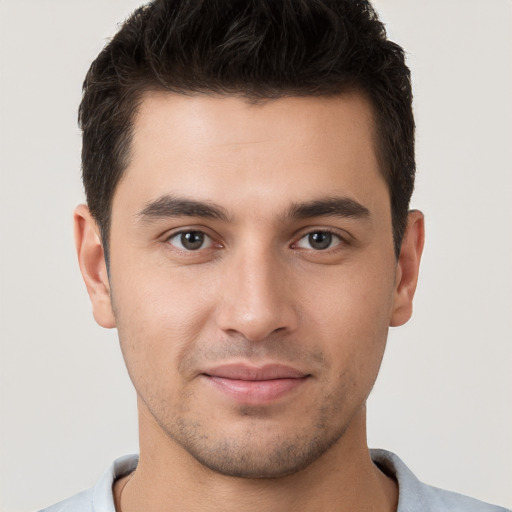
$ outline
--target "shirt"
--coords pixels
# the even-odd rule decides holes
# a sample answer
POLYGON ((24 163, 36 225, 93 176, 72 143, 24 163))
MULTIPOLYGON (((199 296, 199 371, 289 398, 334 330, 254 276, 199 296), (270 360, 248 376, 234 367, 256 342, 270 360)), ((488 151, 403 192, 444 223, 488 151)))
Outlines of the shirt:
MULTIPOLYGON (((370 450, 372 460, 383 472, 392 477, 398 482, 399 498, 397 512, 512 512, 507 509, 480 501, 463 495, 433 487, 420 482, 399 457, 392 453, 384 450, 370 450)), ((112 488, 115 481, 131 472, 137 467, 138 455, 127 455, 116 460, 103 474, 95 486, 59 503, 41 510, 40 512, 115 512, 112 488)))

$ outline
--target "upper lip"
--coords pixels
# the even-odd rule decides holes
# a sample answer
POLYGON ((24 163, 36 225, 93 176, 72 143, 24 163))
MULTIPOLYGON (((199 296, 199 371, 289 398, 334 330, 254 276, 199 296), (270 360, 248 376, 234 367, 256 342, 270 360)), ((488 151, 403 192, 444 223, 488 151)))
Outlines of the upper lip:
POLYGON ((258 381, 280 379, 305 378, 308 374, 290 366, 279 364, 266 364, 262 366, 256 366, 245 364, 235 363, 233 364, 225 364, 213 367, 204 372, 205 375, 222 378, 237 380, 258 381))

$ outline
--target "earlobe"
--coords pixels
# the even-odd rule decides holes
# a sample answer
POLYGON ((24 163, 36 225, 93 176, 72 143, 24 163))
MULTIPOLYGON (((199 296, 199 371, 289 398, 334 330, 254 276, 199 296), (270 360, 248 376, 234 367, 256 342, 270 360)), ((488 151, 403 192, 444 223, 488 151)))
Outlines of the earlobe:
POLYGON ((98 227, 87 206, 83 204, 74 209, 74 228, 76 249, 80 268, 92 305, 94 318, 99 325, 106 328, 114 328, 115 324, 111 300, 110 287, 101 239, 98 227))
POLYGON ((390 326, 399 326, 404 324, 411 318, 413 307, 413 300, 417 284, 420 262, 424 244, 425 231, 424 228, 424 215, 419 211, 413 210, 409 212, 407 227, 403 239, 399 258, 396 271, 395 289, 395 293, 392 313, 390 321, 390 326))

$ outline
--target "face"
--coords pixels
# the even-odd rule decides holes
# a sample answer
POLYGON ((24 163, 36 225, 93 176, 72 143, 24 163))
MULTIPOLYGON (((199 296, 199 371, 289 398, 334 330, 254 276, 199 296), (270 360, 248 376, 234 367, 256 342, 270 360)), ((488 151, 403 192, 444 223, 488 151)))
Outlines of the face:
POLYGON ((112 206, 110 282, 104 272, 96 272, 101 290, 91 294, 97 319, 103 326, 117 326, 126 364, 142 408, 170 446, 179 446, 204 466, 224 474, 248 477, 273 477, 293 473, 318 459, 345 436, 360 415, 378 372, 390 323, 402 323, 400 313, 404 300, 400 291, 404 272, 394 256, 389 192, 380 171, 374 148, 372 112, 367 100, 357 94, 328 98, 286 98, 255 104, 233 97, 189 97, 157 93, 146 96, 135 120, 131 162, 116 190, 112 206))

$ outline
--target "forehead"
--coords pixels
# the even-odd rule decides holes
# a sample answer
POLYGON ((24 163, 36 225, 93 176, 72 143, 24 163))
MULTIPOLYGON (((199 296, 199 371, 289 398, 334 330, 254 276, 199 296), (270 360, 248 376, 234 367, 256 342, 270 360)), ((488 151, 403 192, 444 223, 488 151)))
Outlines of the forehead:
POLYGON ((131 159, 114 197, 114 209, 119 198, 137 208, 165 193, 202 200, 213 200, 228 207, 249 201, 260 201, 264 206, 286 207, 287 203, 311 200, 316 195, 348 195, 361 202, 371 200, 372 188, 386 186, 380 172, 375 151, 373 114, 370 104, 363 95, 354 93, 331 97, 288 97, 256 103, 238 97, 186 96, 167 93, 149 93, 144 96, 134 120, 131 159))

